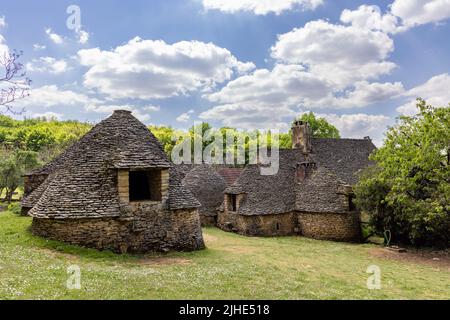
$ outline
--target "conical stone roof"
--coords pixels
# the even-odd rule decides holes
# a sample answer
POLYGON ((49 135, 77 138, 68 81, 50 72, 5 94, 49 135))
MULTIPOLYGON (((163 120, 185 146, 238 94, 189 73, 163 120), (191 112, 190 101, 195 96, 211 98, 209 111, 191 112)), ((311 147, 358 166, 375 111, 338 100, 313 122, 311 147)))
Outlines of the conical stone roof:
MULTIPOLYGON (((170 169, 169 198, 166 205, 171 210, 198 207, 200 203, 181 184, 177 174, 171 169, 173 165, 166 156, 160 143, 148 129, 128 111, 115 111, 113 115, 98 124, 88 133, 53 162, 48 165, 46 173, 50 174, 43 185, 35 191, 41 193, 29 213, 32 217, 61 219, 70 218, 84 218, 113 217, 120 216, 121 212, 118 196, 116 169, 137 169, 160 168, 170 169)), ((34 198, 34 191, 29 197, 34 198)))

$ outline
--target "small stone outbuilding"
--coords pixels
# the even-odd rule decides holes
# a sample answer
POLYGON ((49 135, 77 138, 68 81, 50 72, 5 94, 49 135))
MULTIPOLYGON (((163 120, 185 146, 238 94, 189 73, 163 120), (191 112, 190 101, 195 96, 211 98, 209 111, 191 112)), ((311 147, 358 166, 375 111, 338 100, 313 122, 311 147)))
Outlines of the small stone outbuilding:
POLYGON ((251 165, 246 167, 234 184, 225 190, 223 203, 219 210, 217 224, 221 229, 251 236, 276 236, 299 235, 319 239, 343 241, 357 241, 361 239, 360 214, 353 203, 353 192, 352 187, 358 180, 358 172, 370 165, 369 156, 375 147, 370 139, 340 139, 312 138, 308 123, 297 121, 292 129, 293 137, 293 149, 280 150, 279 171, 274 175, 261 176, 260 165, 251 165))
POLYGON ((223 202, 223 196, 224 190, 235 182, 242 171, 242 168, 235 168, 222 165, 212 165, 208 164, 188 165, 183 164, 178 166, 179 171, 183 174, 183 184, 196 198, 200 203, 199 211, 201 222, 203 226, 215 226, 217 223, 217 210, 223 202))
POLYGON ((31 230, 33 234, 78 245, 100 249, 108 249, 117 252, 145 253, 151 251, 166 251, 171 250, 190 251, 204 248, 198 208, 200 204, 187 188, 182 185, 182 175, 174 165, 169 161, 160 144, 150 131, 128 111, 116 111, 113 115, 98 124, 82 138, 53 161, 42 168, 28 174, 25 178, 25 194, 22 204, 24 213, 33 217, 31 230))

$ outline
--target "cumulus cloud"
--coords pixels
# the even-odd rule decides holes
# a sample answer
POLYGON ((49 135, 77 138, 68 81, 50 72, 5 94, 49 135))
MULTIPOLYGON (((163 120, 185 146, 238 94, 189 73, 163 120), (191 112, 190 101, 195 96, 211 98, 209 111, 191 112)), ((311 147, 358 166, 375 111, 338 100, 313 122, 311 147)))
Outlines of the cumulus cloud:
POLYGON ((390 6, 390 10, 384 14, 378 6, 374 5, 361 5, 357 10, 351 10, 347 9, 342 12, 341 17, 341 22, 360 28, 372 30, 380 30, 387 33, 395 33, 405 31, 416 26, 431 23, 438 23, 450 18, 450 0, 395 0, 390 6))
POLYGON ((444 20, 450 18, 450 0, 395 0, 391 6, 391 10, 392 14, 402 19, 403 24, 409 27, 430 23, 436 23, 444 20))
POLYGON ((383 135, 388 125, 391 125, 393 120, 385 115, 371 115, 360 113, 357 114, 346 114, 342 115, 332 114, 318 114, 319 117, 324 117, 340 131, 342 137, 347 138, 361 138, 367 136, 371 137, 376 145, 381 146, 383 135))
POLYGON ((343 23, 352 25, 357 28, 371 30, 380 30, 386 33, 392 33, 397 32, 403 30, 398 26, 399 22, 397 17, 390 13, 383 14, 378 6, 374 5, 361 5, 358 9, 354 10, 345 9, 342 13, 340 19, 343 23))
POLYGON ((415 115, 418 111, 416 104, 416 98, 422 98, 426 100, 431 105, 440 107, 444 106, 448 106, 450 102, 450 76, 447 72, 433 77, 423 84, 416 87, 406 92, 405 96, 409 97, 411 100, 405 104, 397 108, 397 112, 403 115, 415 115))
POLYGON ((78 37, 78 42, 81 44, 87 44, 89 40, 90 36, 91 35, 87 32, 81 29, 80 29, 76 31, 76 33, 78 37))
POLYGON ((259 69, 249 75, 242 76, 230 82, 220 91, 212 94, 204 95, 211 101, 221 103, 235 103, 245 101, 255 104, 259 104, 262 102, 273 105, 287 105, 298 104, 304 100, 308 101, 320 99, 332 89, 331 85, 324 79, 317 77, 306 71, 304 67, 300 65, 291 65, 277 64, 271 71, 264 69, 259 69))
POLYGON ((285 128, 286 117, 292 117, 299 106, 314 100, 320 99, 331 91, 331 86, 323 79, 318 78, 309 73, 301 65, 289 65, 277 64, 272 70, 260 69, 249 75, 242 76, 230 82, 218 92, 205 95, 208 100, 217 104, 213 108, 199 115, 201 119, 210 120, 221 120, 226 126, 236 126, 242 128, 261 128, 265 126, 273 128, 285 128))
POLYGON ((265 15, 271 13, 278 15, 285 11, 297 9, 304 10, 314 10, 325 2, 322 0, 202 0, 204 8, 208 10, 214 9, 229 13, 234 13, 242 11, 247 12, 251 12, 257 15, 265 15))
POLYGON ((348 108, 363 107, 398 97, 405 92, 402 82, 388 83, 370 83, 366 81, 361 82, 357 82, 351 89, 347 90, 341 95, 330 98, 325 98, 317 102, 318 107, 323 106, 327 106, 335 108, 348 108))
POLYGON ((189 121, 191 118, 191 116, 194 112, 194 110, 191 110, 185 113, 183 113, 175 119, 177 120, 175 121, 185 123, 189 121))
POLYGON ((156 41, 134 38, 124 45, 118 47, 111 51, 103 51, 97 48, 78 51, 80 64, 90 67, 84 77, 84 85, 90 89, 94 89, 113 98, 161 99, 179 95, 186 95, 190 92, 200 90, 210 90, 218 83, 231 79, 234 74, 242 74, 254 68, 254 64, 240 62, 226 49, 217 46, 211 43, 205 43, 197 41, 184 41, 173 44, 168 44, 161 40, 156 41))
POLYGON ((60 120, 63 114, 69 110, 83 110, 89 113, 108 114, 112 114, 114 110, 127 110, 132 111, 137 118, 143 122, 147 123, 151 118, 151 113, 159 111, 161 107, 152 105, 140 106, 136 106, 128 104, 112 104, 104 100, 91 97, 85 94, 66 89, 62 89, 55 85, 47 85, 30 90, 30 96, 24 99, 17 101, 17 106, 21 108, 25 108, 27 116, 36 117, 40 117, 44 116, 49 117, 54 116, 60 120), (51 111, 46 111, 50 108, 57 108, 59 112, 51 111))
POLYGON ((50 40, 54 43, 57 44, 63 44, 64 42, 64 37, 54 32, 53 32, 51 28, 47 28, 46 27, 45 32, 50 40))
POLYGON ((389 72, 396 65, 386 60, 394 48, 392 39, 383 32, 359 28, 355 26, 334 25, 320 20, 307 23, 304 27, 279 36, 277 43, 272 48, 272 57, 278 61, 272 70, 260 69, 231 81, 218 92, 208 93, 203 96, 215 104, 211 109, 200 114, 200 118, 207 120, 220 120, 226 125, 238 126, 242 128, 286 128, 286 123, 303 108, 323 109, 327 108, 340 109, 364 107, 399 96, 405 91, 401 82, 389 83, 369 82, 369 80, 389 72))
POLYGON ((41 57, 37 59, 34 59, 30 62, 26 64, 27 71, 34 72, 44 72, 54 74, 60 74, 66 72, 69 68, 69 67, 66 61, 62 59, 58 60, 52 57, 41 57))
POLYGON ((287 124, 303 108, 313 108, 317 109, 330 108, 341 109, 363 107, 395 97, 405 92, 401 83, 378 83, 358 82, 353 87, 341 92, 334 92, 332 84, 327 79, 315 76, 300 65, 291 65, 277 64, 272 70, 260 69, 251 74, 240 77, 230 82, 220 91, 204 95, 208 100, 216 104, 210 109, 200 114, 200 118, 207 120, 221 120, 226 126, 237 126, 241 128, 287 128, 287 124))
POLYGON ((83 107, 101 103, 99 99, 91 98, 84 94, 75 92, 71 90, 66 90, 58 88, 56 85, 47 85, 30 90, 30 96, 29 96, 16 102, 20 107, 31 108, 44 108, 57 107, 64 108, 83 107))
POLYGON ((271 56, 281 62, 299 64, 308 66, 309 72, 333 82, 336 87, 341 89, 355 82, 365 80, 377 78, 382 75, 388 74, 397 65, 386 60, 394 48, 394 42, 388 35, 380 31, 364 29, 352 26, 335 25, 322 20, 308 22, 303 28, 297 28, 287 33, 279 35, 277 43, 271 49, 271 56))

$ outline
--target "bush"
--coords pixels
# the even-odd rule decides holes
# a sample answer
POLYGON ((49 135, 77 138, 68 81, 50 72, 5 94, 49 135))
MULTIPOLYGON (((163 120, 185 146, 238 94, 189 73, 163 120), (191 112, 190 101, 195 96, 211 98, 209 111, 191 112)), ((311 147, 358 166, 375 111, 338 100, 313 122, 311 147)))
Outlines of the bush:
POLYGON ((401 117, 399 123, 394 127, 389 129, 384 145, 371 156, 372 160, 376 161, 376 166, 369 169, 362 175, 359 183, 355 188, 355 202, 359 209, 368 213, 370 217, 370 223, 380 237, 386 229, 391 231, 393 243, 446 247, 450 247, 450 108, 436 108, 426 105, 425 101, 419 99, 418 106, 420 113, 413 117, 401 117))
POLYGON ((8 211, 18 215, 21 215, 21 206, 19 202, 14 202, 10 204, 9 203, 7 210, 8 208, 8 211))

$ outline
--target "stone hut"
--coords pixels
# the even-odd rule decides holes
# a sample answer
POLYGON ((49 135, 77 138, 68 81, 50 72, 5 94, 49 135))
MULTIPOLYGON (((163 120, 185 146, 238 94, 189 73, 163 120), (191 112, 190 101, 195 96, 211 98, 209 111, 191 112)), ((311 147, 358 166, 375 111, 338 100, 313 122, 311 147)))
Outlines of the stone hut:
POLYGON ((223 201, 223 194, 225 189, 233 183, 234 183, 242 171, 242 169, 238 168, 229 167, 222 165, 211 165, 207 164, 193 165, 184 165, 178 166, 180 172, 182 172, 184 176, 182 181, 184 186, 189 189, 200 203, 199 211, 201 222, 203 226, 215 226, 217 223, 217 211, 223 201))
POLYGON ((149 130, 128 111, 115 111, 113 115, 98 124, 82 138, 53 161, 42 168, 28 174, 25 178, 25 194, 22 205, 23 212, 33 217, 31 229, 33 234, 78 245, 100 249, 108 249, 117 252, 145 253, 151 251, 166 251, 171 250, 190 251, 204 248, 198 208, 200 204, 195 198, 181 183, 182 175, 168 159, 161 145, 149 130))
POLYGON ((217 225, 224 230, 251 236, 275 236, 298 235, 319 239, 343 241, 358 241, 360 237, 360 214, 352 203, 353 195, 352 187, 358 180, 357 173, 371 164, 368 158, 375 147, 370 139, 338 139, 312 138, 308 124, 298 120, 292 130, 293 150, 280 150, 280 158, 278 174, 266 176, 260 174, 260 165, 251 165, 246 167, 235 183, 225 190, 223 203, 219 210, 217 225))

